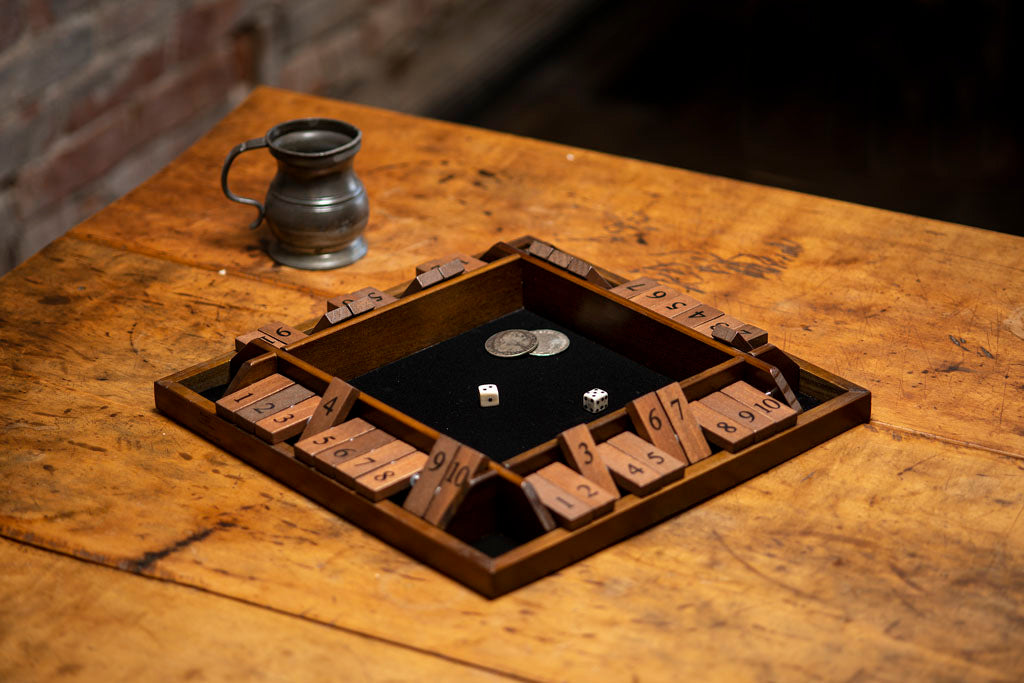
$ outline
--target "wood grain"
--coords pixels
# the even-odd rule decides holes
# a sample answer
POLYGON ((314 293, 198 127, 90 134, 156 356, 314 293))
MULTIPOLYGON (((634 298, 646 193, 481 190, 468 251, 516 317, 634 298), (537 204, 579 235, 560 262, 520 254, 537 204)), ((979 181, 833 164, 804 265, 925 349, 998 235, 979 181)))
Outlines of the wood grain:
MULTIPOLYGON (((188 664, 217 674, 219 663, 261 658, 279 619, 327 622, 371 643, 390 642, 398 632, 410 648, 532 679, 826 678, 835 679, 1009 679, 1024 668, 1023 603, 1024 477, 1024 242, 1019 238, 578 150, 520 138, 269 89, 260 89, 176 162, 0 280, 0 482, 0 535, 160 580, 105 612, 86 600, 70 611, 49 602, 25 602, 38 618, 17 621, 29 641, 96 662, 135 656, 118 638, 133 618, 178 618, 180 583, 272 609, 244 613, 248 631, 212 622, 241 655, 228 657, 216 638, 188 664), (510 235, 529 233, 620 274, 657 280, 768 332, 773 343, 872 390, 873 420, 675 518, 500 599, 489 602, 361 531, 153 412, 151 381, 231 349, 233 334, 275 319, 293 325, 322 315, 326 297, 372 285, 383 289, 408 279, 416 264, 450 253, 472 253, 510 235), (372 203, 368 256, 339 272, 315 273, 275 267, 259 248, 261 234, 245 231, 250 214, 223 198, 214 180, 228 148, 311 111, 356 123, 366 142, 355 163, 372 203), (431 628, 408 629, 410 615, 431 628)), ((273 159, 260 153, 240 157, 231 175, 235 192, 260 196, 273 173, 273 159)), ((61 570, 82 595, 106 595, 107 575, 136 579, 89 565, 90 570, 61 570)), ((16 640, 13 656, 0 659, 16 675, 39 661, 16 640)), ((4 573, 4 596, 33 594, 4 573)), ((313 655, 288 676, 321 671, 313 655)), ((168 626, 167 644, 185 643, 185 634, 168 626)), ((395 668, 414 672, 423 662, 397 659, 395 668)), ((229 614, 203 604, 187 614, 229 614)), ((47 567, 69 561, 47 552, 47 567)))

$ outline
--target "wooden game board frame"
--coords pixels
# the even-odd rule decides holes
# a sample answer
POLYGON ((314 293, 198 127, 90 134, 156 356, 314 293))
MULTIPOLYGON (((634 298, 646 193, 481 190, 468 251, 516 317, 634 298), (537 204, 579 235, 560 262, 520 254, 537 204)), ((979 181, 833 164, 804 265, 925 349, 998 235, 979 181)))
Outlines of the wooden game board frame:
MULTIPOLYGON (((385 290, 399 301, 316 333, 280 349, 253 341, 240 354, 228 353, 155 381, 155 402, 160 411, 238 457, 383 540, 488 597, 496 597, 568 565, 752 477, 870 418, 870 392, 769 344, 744 354, 526 253, 534 238, 527 236, 493 246, 478 257, 488 265, 425 290, 404 296, 408 282, 385 290), (521 494, 521 477, 562 457, 554 438, 491 468, 473 481, 473 514, 457 515, 447 531, 435 527, 387 498, 375 503, 296 459, 289 443, 270 444, 217 415, 214 402, 201 394, 227 385, 242 358, 250 359, 257 379, 276 372, 322 394, 334 375, 346 380, 525 306, 529 309, 635 358, 676 379, 690 401, 742 379, 767 391, 780 373, 796 391, 821 403, 799 414, 795 425, 733 454, 722 450, 688 467, 684 477, 645 497, 623 494, 612 512, 577 529, 534 530, 532 539, 493 558, 450 531, 475 523, 468 518, 491 520, 480 523, 538 525, 520 496, 508 496, 511 489, 521 494), (491 517, 480 514, 481 507, 490 505, 491 517)), ((363 393, 352 413, 427 453, 439 432, 363 393)), ((587 425, 600 442, 632 427, 625 408, 600 415, 587 425)), ((595 269, 615 287, 626 279, 599 268, 595 269)), ((315 320, 297 326, 310 332, 315 320)))

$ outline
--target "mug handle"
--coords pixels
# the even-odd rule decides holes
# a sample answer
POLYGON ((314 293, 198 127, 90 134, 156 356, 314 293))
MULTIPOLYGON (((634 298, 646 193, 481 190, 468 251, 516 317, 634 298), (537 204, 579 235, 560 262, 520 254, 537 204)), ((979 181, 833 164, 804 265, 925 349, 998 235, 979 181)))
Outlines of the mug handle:
POLYGON ((264 218, 265 207, 257 200, 238 196, 231 192, 228 186, 228 175, 230 167, 236 157, 242 153, 251 150, 266 147, 267 143, 265 138, 258 138, 246 141, 238 145, 230 151, 223 165, 221 177, 221 184, 223 192, 228 199, 240 203, 255 206, 258 210, 258 215, 256 219, 248 228, 253 229, 257 228, 264 218))

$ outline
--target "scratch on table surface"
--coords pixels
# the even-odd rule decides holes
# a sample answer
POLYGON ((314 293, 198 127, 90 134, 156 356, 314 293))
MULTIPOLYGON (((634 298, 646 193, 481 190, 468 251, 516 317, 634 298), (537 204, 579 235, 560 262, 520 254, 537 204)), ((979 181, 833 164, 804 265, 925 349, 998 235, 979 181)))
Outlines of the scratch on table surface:
POLYGON ((818 601, 818 598, 811 594, 789 585, 762 572, 741 557, 730 547, 725 542, 717 530, 712 530, 712 534, 721 546, 738 562, 749 571, 757 576, 798 596, 806 599, 818 601))

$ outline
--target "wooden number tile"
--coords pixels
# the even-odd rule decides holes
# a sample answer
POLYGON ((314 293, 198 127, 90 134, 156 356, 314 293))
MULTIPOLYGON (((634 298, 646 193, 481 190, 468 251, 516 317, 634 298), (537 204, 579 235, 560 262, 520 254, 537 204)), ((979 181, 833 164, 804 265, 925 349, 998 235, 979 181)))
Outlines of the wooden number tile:
POLYGON ((675 458, 685 463, 687 460, 683 446, 679 443, 670 421, 656 394, 652 392, 635 399, 626 406, 636 432, 643 438, 675 458))
POLYGON ((715 329, 722 327, 735 329, 743 325, 743 322, 729 315, 724 314, 716 318, 707 321, 693 327, 693 329, 707 336, 712 337, 715 329))
POLYGON ((349 440, 375 429, 373 425, 360 418, 354 418, 311 436, 303 438, 295 444, 294 449, 296 458, 308 464, 313 464, 314 456, 318 453, 333 447, 340 446, 349 440))
POLYGON ((443 529, 448 525, 458 506, 467 494, 473 477, 487 466, 488 458, 472 448, 462 445, 447 467, 423 516, 424 520, 443 529))
POLYGON ((246 333, 235 338, 235 347, 236 351, 240 351, 248 343, 256 339, 261 339, 271 345, 277 347, 282 347, 286 345, 286 342, 281 341, 267 334, 260 330, 256 330, 246 333))
POLYGON ((397 438, 379 447, 367 451, 336 466, 331 476, 352 487, 357 478, 367 473, 389 464, 414 451, 415 447, 397 438))
MULTIPOLYGON (((719 391, 710 394, 700 399, 701 403, 715 411, 729 417, 738 424, 745 426, 754 432, 754 440, 759 441, 782 429, 763 413, 719 391)), ((772 399, 776 403, 781 403, 772 399)))
POLYGON ((542 504, 551 511, 553 515, 560 525, 571 531, 591 521, 594 517, 593 509, 537 473, 533 473, 524 478, 524 482, 532 487, 542 504))
POLYGON ((715 411, 698 401, 690 403, 692 412, 700 424, 709 441, 730 452, 736 452, 753 442, 754 435, 752 430, 738 423, 733 419, 715 411))
POLYGON ((723 312, 715 308, 702 303, 701 305, 672 317, 672 319, 677 321, 691 329, 723 316, 723 312))
POLYGON ((616 486, 606 464, 601 459, 590 431, 584 423, 560 433, 558 439, 561 449, 569 464, 582 475, 618 498, 619 494, 616 486))
POLYGON ((453 262, 457 262, 462 265, 463 272, 470 272, 486 265, 485 262, 468 255, 462 254, 450 254, 448 256, 423 263, 416 266, 416 270, 417 274, 421 274, 434 268, 438 268, 453 262))
POLYGON ((347 461, 396 440, 394 437, 379 429, 374 429, 342 443, 319 452, 315 453, 311 464, 318 470, 331 476, 337 467, 347 461))
POLYGON ((421 291, 430 287, 438 284, 445 279, 439 267, 435 267, 418 275, 410 283, 403 293, 403 296, 421 291))
POLYGON ((419 451, 415 451, 391 463, 358 477, 353 483, 353 487, 357 492, 375 502, 396 494, 408 487, 412 477, 421 470, 427 460, 427 455, 419 451))
POLYGON ((466 272, 464 266, 460 260, 455 259, 443 264, 438 268, 444 280, 448 280, 458 276, 466 272))
POLYGON ((688 401, 677 383, 673 383, 656 391, 657 396, 684 451, 689 464, 693 464, 711 455, 711 451, 700 426, 689 407, 688 401))
POLYGON ((676 289, 659 284, 654 287, 650 288, 631 297, 630 300, 647 308, 651 309, 663 303, 678 297, 681 293, 676 289))
POLYGON ((606 442, 596 446, 596 451, 603 462, 607 465, 619 487, 631 494, 639 496, 644 496, 662 487, 666 482, 661 473, 606 442))
POLYGON ((666 299, 660 299, 655 303, 645 306, 655 312, 670 318, 701 305, 700 301, 688 295, 681 293, 666 299))
POLYGON ((658 281, 648 277, 643 277, 619 285, 609 290, 612 293, 627 298, 629 298, 641 292, 659 285, 658 281))
POLYGON ((348 303, 347 305, 353 317, 355 317, 375 309, 375 305, 369 297, 363 297, 348 303))
POLYGON ((677 459, 631 432, 625 431, 607 440, 605 443, 627 454, 658 473, 664 478, 666 483, 678 479, 683 476, 686 465, 685 461, 677 459))
POLYGON ((581 259, 574 257, 572 257, 566 267, 569 272, 583 279, 587 279, 594 267, 589 263, 581 259))
POLYGON ((563 269, 566 269, 572 261, 574 257, 556 248, 552 252, 546 259, 551 264, 563 269))
POLYGON ((611 511, 614 506, 616 497, 591 481, 559 462, 555 462, 537 471, 540 476, 571 495, 582 503, 588 506, 593 510, 595 517, 599 517, 611 511))
POLYGON ((528 253, 538 258, 547 260, 548 258, 554 250, 553 246, 535 239, 531 244, 528 250, 528 253))
POLYGON ((294 384, 292 380, 280 374, 273 374, 233 393, 227 395, 216 402, 216 408, 217 414, 226 419, 232 419, 232 413, 249 406, 254 403, 294 384))
POLYGON ((318 321, 315 325, 312 331, 317 332, 328 328, 352 317, 352 313, 347 304, 328 310, 318 321))
POLYGON ((232 418, 237 425, 250 432, 254 431, 257 422, 308 399, 315 394, 301 385, 293 384, 258 401, 232 414, 232 418))
POLYGON ((784 403, 762 392, 745 382, 740 381, 722 389, 722 393, 749 407, 759 414, 770 419, 779 426, 779 429, 785 429, 795 424, 797 420, 797 412, 784 403))
POLYGON ((428 462, 403 505, 406 510, 420 518, 424 515, 443 478, 448 467, 460 448, 461 444, 442 434, 435 442, 428 457, 428 462))
POLYGON ((335 376, 331 381, 320 400, 319 404, 306 425, 302 433, 301 439, 306 439, 320 432, 336 425, 344 421, 358 397, 360 393, 354 387, 335 376))
POLYGON ((779 370, 773 377, 778 391, 792 409, 798 413, 802 412, 802 407, 800 403, 785 377, 779 370))
POLYGON ((768 334, 765 330, 750 324, 745 324, 737 328, 738 333, 750 344, 752 348, 756 348, 765 344, 768 342, 768 334))
POLYGON ((284 344, 289 344, 304 338, 308 335, 295 328, 277 321, 260 326, 259 331, 276 339, 284 344))
POLYGON ((380 307, 398 301, 395 297, 374 287, 366 287, 351 293, 337 296, 327 300, 327 310, 332 310, 349 304, 359 299, 365 298, 369 298, 375 307, 380 307))
POLYGON ((744 352, 748 352, 752 350, 751 344, 742 336, 738 330, 725 326, 716 326, 712 328, 712 338, 744 352))
POLYGON ((301 433, 308 419, 312 415, 320 401, 319 397, 315 395, 286 409, 262 419, 254 424, 254 433, 264 440, 270 443, 278 443, 301 433))

